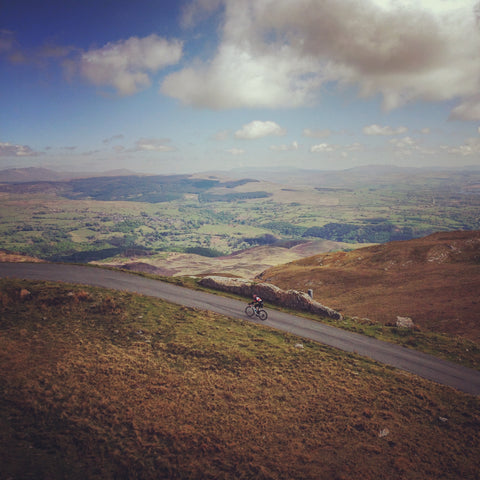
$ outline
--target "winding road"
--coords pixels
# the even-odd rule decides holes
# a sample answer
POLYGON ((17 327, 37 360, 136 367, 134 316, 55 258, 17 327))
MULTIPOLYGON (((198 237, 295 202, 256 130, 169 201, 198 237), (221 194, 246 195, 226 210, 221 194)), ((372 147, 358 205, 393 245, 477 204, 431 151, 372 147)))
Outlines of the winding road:
MULTIPOLYGON (((458 389, 469 394, 480 395, 480 372, 407 348, 343 330, 311 320, 277 311, 270 310, 268 320, 261 322, 257 320, 250 320, 255 323, 264 323, 270 327, 349 352, 355 353, 420 376, 429 380, 458 389)), ((0 277, 55 281, 96 286, 142 294, 163 299, 176 304, 199 309, 212 311, 230 317, 248 320, 244 312, 245 302, 194 290, 124 272, 75 265, 40 263, 0 263, 0 277)))

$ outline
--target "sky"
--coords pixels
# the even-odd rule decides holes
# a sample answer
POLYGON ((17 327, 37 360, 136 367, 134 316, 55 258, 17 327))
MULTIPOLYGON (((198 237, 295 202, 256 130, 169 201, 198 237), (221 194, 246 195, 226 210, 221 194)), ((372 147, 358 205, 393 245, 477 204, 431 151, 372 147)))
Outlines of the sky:
POLYGON ((57 170, 100 172, 126 168, 139 173, 167 174, 250 168, 296 167, 305 169, 334 170, 374 164, 413 167, 451 167, 480 166, 480 1, 474 0, 40 0, 0 0, 0 169, 38 166, 57 170))

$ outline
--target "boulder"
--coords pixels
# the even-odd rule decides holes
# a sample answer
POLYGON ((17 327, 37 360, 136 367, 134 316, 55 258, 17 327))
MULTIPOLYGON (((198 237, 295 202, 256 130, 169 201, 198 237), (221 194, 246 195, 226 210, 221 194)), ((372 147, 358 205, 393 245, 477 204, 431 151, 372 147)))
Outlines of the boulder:
POLYGON ((413 320, 409 317, 405 317, 397 316, 396 325, 398 327, 406 328, 410 329, 414 329, 415 327, 413 320))
POLYGON ((19 295, 21 300, 24 300, 30 297, 31 296, 31 292, 28 290, 24 288, 23 287, 20 291, 19 295))

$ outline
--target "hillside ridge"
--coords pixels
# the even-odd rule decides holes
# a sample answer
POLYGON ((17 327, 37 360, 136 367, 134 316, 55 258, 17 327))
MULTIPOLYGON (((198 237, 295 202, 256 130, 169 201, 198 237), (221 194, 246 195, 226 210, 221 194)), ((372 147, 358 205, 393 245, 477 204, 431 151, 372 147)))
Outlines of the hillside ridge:
POLYGON ((411 317, 417 325, 428 330, 462 336, 476 341, 480 340, 480 302, 477 295, 480 290, 480 231, 439 232, 419 239, 393 242, 361 248, 350 252, 335 252, 317 255, 268 269, 260 274, 258 278, 284 289, 313 290, 317 299, 344 314, 366 317, 385 324, 392 322, 398 315, 411 317))

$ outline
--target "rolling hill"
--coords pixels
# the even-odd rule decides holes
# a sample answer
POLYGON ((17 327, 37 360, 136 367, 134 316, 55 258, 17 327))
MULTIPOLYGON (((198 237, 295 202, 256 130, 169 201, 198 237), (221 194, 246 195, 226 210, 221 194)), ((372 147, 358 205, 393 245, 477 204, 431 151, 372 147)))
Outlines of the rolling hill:
POLYGON ((453 231, 433 234, 423 238, 389 243, 362 248, 348 252, 339 252, 316 255, 265 270, 258 278, 284 289, 313 290, 315 299, 347 315, 364 317, 386 324, 392 324, 398 316, 411 317, 417 326, 423 329, 461 336, 476 341, 480 341, 480 231, 453 231))
POLYGON ((237 276, 252 279, 266 269, 270 267, 300 259, 311 255, 349 248, 358 248, 358 245, 319 239, 290 246, 267 245, 254 247, 236 252, 230 255, 215 257, 209 257, 193 254, 175 252, 165 253, 158 255, 141 256, 128 258, 124 256, 120 256, 102 261, 94 261, 89 263, 105 266, 116 267, 134 271, 147 272, 167 276, 183 276, 187 275, 198 276, 210 274, 220 274, 230 276, 237 276))

